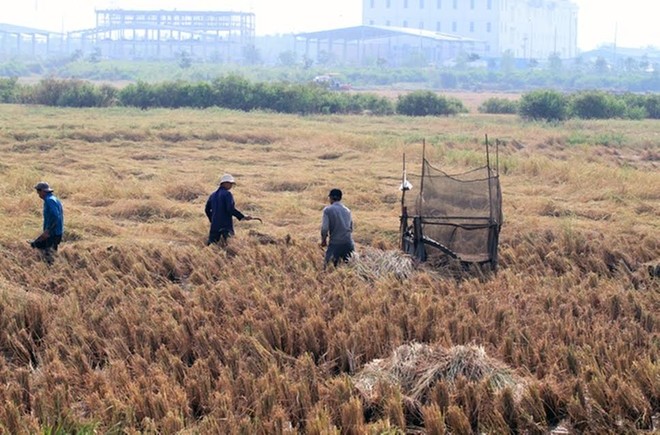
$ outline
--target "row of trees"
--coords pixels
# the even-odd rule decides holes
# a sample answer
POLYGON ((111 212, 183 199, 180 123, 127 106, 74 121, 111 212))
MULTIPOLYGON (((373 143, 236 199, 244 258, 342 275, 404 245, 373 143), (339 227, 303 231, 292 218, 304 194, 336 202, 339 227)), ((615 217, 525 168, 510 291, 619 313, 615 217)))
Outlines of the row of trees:
POLYGON ((353 93, 332 91, 314 84, 297 84, 252 82, 240 76, 231 75, 209 82, 187 82, 181 81, 156 83, 138 82, 119 89, 109 85, 95 85, 86 81, 46 79, 34 85, 20 85, 16 79, 0 79, 0 102, 7 103, 38 104, 65 107, 99 107, 120 106, 146 108, 175 108, 188 107, 199 108, 218 107, 244 111, 261 110, 282 113, 309 114, 345 114, 368 113, 378 115, 402 114, 411 116, 450 115, 467 112, 463 103, 456 99, 437 95, 429 91, 420 91, 400 97, 396 101, 370 93, 353 93))
POLYGON ((635 119, 660 119, 660 94, 652 94, 644 95, 628 93, 624 94, 613 94, 600 91, 587 91, 570 94, 566 94, 553 90, 536 90, 523 95, 519 102, 501 98, 492 98, 486 101, 479 107, 479 111, 485 113, 517 113, 523 118, 533 120, 560 121, 570 118, 593 119, 610 119, 614 118, 635 119))
MULTIPOLYGON (((309 114, 345 114, 368 113, 379 115, 436 116, 454 115, 468 112, 461 100, 440 95, 430 91, 417 91, 398 97, 396 101, 370 93, 337 92, 312 84, 267 83, 250 81, 238 75, 229 75, 212 81, 190 82, 181 81, 156 83, 137 82, 121 89, 108 85, 95 85, 85 81, 45 79, 34 85, 20 85, 16 79, 0 79, 0 102, 9 103, 38 104, 67 107, 97 107, 120 106, 146 108, 217 107, 244 111, 261 110, 282 113, 309 114)), ((501 98, 491 98, 480 106, 479 111, 486 113, 516 113, 525 119, 536 120, 559 121, 572 117, 587 119, 625 118, 629 119, 660 118, 660 94, 613 94, 600 91, 587 91, 570 94, 545 89, 528 92, 518 101, 501 98)))

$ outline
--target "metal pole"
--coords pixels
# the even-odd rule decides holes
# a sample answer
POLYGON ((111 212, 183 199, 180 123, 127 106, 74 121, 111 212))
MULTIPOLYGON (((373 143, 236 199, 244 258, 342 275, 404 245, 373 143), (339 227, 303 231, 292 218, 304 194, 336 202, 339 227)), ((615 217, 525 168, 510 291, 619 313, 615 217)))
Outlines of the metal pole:
POLYGON ((406 175, 406 160, 405 151, 404 149, 403 156, 403 162, 402 183, 402 197, 401 201, 402 213, 403 215, 403 212, 405 204, 405 195, 406 191, 405 187, 406 175))
MULTIPOLYGON (((425 139, 422 139, 423 144, 422 157, 423 157, 422 161, 423 165, 422 170, 422 176, 424 175, 424 164, 426 161, 425 152, 426 146, 425 139)), ((422 177, 421 185, 422 187, 423 185, 423 179, 422 177)))
POLYGON ((488 137, 486 134, 486 144, 488 176, 488 182, 489 204, 489 210, 490 220, 489 224, 492 225, 493 221, 493 212, 492 195, 492 191, 493 175, 491 170, 489 152, 489 146, 488 137))
POLYGON ((498 177, 499 177, 499 146, 500 142, 499 139, 496 139, 496 169, 498 177))
POLYGON ((489 175, 490 177, 490 163, 489 150, 489 146, 488 137, 486 133, 485 138, 486 151, 487 159, 487 164, 489 175))
POLYGON ((403 157, 403 162, 402 185, 401 210, 400 225, 400 235, 401 239, 400 243, 400 247, 404 252, 406 251, 405 234, 407 226, 407 209, 405 205, 405 200, 406 190, 405 186, 406 176, 406 167, 405 150, 404 148, 403 157))
POLYGON ((489 219, 487 248, 490 262, 492 266, 494 260, 495 262, 496 250, 495 240, 496 235, 493 205, 493 196, 494 180, 490 165, 489 148, 488 135, 485 136, 486 144, 487 156, 488 178, 489 213, 489 219))

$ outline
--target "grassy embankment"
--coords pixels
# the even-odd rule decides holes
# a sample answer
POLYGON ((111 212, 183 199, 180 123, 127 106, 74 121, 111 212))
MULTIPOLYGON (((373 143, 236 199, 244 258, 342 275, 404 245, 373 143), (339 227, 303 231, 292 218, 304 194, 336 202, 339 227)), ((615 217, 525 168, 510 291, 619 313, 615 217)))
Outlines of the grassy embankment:
POLYGON ((514 117, 472 115, 456 118, 305 117, 212 110, 69 110, 35 107, 1 106, 0 111, 0 331, 0 429, 12 433, 49 429, 113 432, 151 431, 258 432, 358 433, 403 430, 425 425, 431 433, 512 430, 542 432, 557 424, 592 433, 649 429, 660 408, 659 284, 643 268, 660 257, 660 131, 657 121, 573 121, 558 125, 522 124, 514 117), (457 172, 483 163, 483 135, 508 140, 500 152, 505 222, 500 245, 501 271, 494 277, 457 279, 421 269, 404 281, 389 275, 366 281, 352 268, 323 272, 317 230, 329 187, 341 187, 354 216, 358 250, 397 248, 400 157, 405 144, 410 171, 418 169, 422 138, 435 165, 457 172), (490 357, 515 370, 520 388, 495 389, 487 380, 437 380, 420 403, 410 403, 404 389, 380 384, 375 404, 366 402, 350 377, 375 358, 388 358, 398 346, 416 341, 436 346, 479 345, 490 357), (237 236, 226 251, 203 246, 207 230, 203 204, 224 171, 239 179, 234 192, 238 208, 265 221, 237 223, 237 236), (25 241, 39 234, 41 202, 31 187, 42 178, 50 182, 65 205, 67 234, 54 268, 41 263, 25 241))

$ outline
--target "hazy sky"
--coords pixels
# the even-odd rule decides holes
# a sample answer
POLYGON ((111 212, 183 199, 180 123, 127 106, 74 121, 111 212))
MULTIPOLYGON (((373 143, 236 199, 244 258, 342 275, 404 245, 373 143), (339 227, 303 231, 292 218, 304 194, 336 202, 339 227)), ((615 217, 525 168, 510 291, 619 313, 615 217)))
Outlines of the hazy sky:
MULTIPOLYGON (((252 12, 256 13, 256 30, 258 35, 312 31, 357 25, 361 23, 362 0, 152 0, 14 0, 8 5, 3 5, 0 22, 22 25, 56 31, 66 31, 90 28, 95 25, 95 9, 115 8, 130 9, 226 10, 252 12)), ((578 43, 579 49, 586 50, 594 48, 602 43, 613 43, 615 38, 618 46, 632 47, 653 45, 660 48, 660 26, 656 23, 660 15, 660 0, 573 0, 580 6, 578 43)))

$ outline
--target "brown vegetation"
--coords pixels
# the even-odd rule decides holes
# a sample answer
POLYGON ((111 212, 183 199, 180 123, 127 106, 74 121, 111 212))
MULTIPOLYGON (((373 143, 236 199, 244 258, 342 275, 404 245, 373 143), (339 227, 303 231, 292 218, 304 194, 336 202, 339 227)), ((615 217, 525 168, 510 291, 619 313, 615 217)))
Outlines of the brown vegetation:
POLYGON ((545 433, 557 427, 584 433, 633 433, 651 430, 660 408, 660 284, 652 272, 660 257, 660 178, 657 161, 659 125, 651 121, 572 121, 561 125, 521 124, 515 117, 476 115, 453 118, 306 117, 213 110, 72 110, 2 105, 0 111, 0 369, 0 433, 70 432, 137 433, 356 433, 545 433), (498 275, 444 273, 410 264, 393 253, 398 247, 398 189, 404 145, 410 172, 418 168, 422 138, 432 161, 452 173, 482 163, 484 134, 507 141, 500 151, 505 222, 502 232, 498 275), (341 187, 354 216, 359 257, 346 267, 324 271, 318 241, 321 210, 330 187, 341 187), (203 204, 224 171, 238 178, 235 194, 238 208, 264 220, 237 223, 237 235, 226 249, 204 246, 207 227, 203 204), (37 235, 41 222, 41 202, 31 187, 42 178, 50 182, 65 205, 67 235, 53 267, 46 266, 24 241, 37 235), (379 380, 367 395, 359 374, 380 368, 379 380), (400 352, 412 348, 426 350, 425 361, 400 352), (605 145, 609 136, 621 145, 605 145), (386 377, 397 366, 398 378, 386 377))

